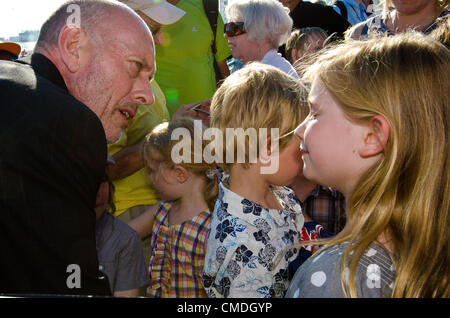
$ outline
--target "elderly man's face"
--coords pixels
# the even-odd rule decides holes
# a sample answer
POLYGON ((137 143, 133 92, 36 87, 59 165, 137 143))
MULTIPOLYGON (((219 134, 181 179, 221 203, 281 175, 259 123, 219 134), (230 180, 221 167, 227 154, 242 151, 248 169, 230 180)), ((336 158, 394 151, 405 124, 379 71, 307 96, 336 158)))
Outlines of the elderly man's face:
POLYGON ((151 34, 143 22, 137 17, 126 12, 119 12, 112 16, 110 21, 104 23, 109 32, 102 32, 102 44, 92 43, 87 48, 86 58, 74 88, 74 96, 83 102, 96 113, 103 125, 108 143, 113 143, 119 139, 122 131, 128 126, 128 119, 134 117, 138 104, 152 104, 154 99, 149 80, 153 77, 155 71, 154 52, 154 46, 151 34))

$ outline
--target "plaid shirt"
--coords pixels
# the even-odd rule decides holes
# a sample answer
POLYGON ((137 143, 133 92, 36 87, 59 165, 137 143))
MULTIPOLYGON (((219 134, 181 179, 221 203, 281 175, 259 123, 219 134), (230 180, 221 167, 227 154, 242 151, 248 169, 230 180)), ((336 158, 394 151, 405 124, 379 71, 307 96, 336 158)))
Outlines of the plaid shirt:
POLYGON ((211 212, 206 209, 193 218, 180 224, 169 226, 168 221, 168 214, 172 204, 169 202, 162 202, 156 214, 152 230, 151 247, 151 254, 149 268, 149 273, 151 284, 147 290, 147 294, 153 297, 176 298, 191 298, 208 297, 202 285, 201 278, 204 262, 206 252, 205 247, 210 229, 211 212))
MULTIPOLYGON (((339 192, 323 186, 318 185, 308 196, 303 202, 297 199, 301 206, 303 212, 311 217, 312 222, 305 222, 301 234, 301 241, 309 241, 315 239, 325 238, 333 236, 341 231, 345 225, 346 220, 345 209, 345 197, 339 192)), ((315 252, 321 247, 317 245, 302 247, 297 258, 289 264, 289 278, 291 280, 299 267, 315 252)))
POLYGON ((318 185, 301 204, 303 212, 311 217, 315 221, 324 227, 329 232, 332 234, 336 234, 340 232, 345 225, 346 220, 345 207, 345 197, 339 192, 323 186, 318 185))

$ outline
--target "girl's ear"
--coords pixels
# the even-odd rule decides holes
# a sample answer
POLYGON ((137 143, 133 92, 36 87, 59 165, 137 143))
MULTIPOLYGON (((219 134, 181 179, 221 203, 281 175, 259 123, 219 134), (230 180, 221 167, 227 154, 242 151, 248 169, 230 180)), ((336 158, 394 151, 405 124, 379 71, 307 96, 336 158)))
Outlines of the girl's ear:
POLYGON ((189 171, 183 167, 179 165, 175 165, 173 169, 174 171, 177 182, 182 183, 186 182, 188 180, 189 176, 189 171))
POLYGON ((298 53, 297 49, 293 48, 291 52, 291 59, 294 63, 298 58, 298 53))
POLYGON ((370 157, 375 156, 383 152, 389 137, 390 129, 389 123, 384 117, 380 115, 376 115, 371 119, 369 123, 367 132, 365 133, 363 146, 360 150, 359 153, 362 158, 366 158, 370 157))

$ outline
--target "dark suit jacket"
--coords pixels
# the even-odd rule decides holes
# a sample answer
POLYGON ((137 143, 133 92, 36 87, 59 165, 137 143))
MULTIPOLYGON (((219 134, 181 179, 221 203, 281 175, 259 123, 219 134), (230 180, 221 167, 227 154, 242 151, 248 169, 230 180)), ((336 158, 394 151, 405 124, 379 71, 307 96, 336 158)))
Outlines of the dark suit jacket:
POLYGON ((106 139, 101 122, 90 109, 70 95, 61 76, 55 66, 43 55, 33 54, 29 61, 14 62, 0 61, 0 144, 1 148, 0 155, 0 293, 13 294, 110 294, 108 280, 100 277, 95 240, 95 220, 94 205, 98 188, 105 170, 106 154, 106 139))

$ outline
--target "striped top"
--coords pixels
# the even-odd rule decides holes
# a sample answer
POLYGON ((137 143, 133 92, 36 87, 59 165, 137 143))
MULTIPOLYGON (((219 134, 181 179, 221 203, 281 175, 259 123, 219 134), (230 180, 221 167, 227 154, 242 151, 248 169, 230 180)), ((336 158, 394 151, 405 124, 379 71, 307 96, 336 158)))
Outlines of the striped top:
POLYGON ((210 228, 211 214, 209 210, 202 211, 196 216, 189 220, 179 224, 169 226, 168 219, 168 214, 172 205, 172 202, 162 202, 155 216, 155 220, 153 224, 151 242, 151 252, 149 268, 149 274, 151 283, 147 290, 147 294, 152 297, 175 298, 193 298, 208 297, 202 285, 201 277, 203 269, 206 250, 206 244, 210 228))

